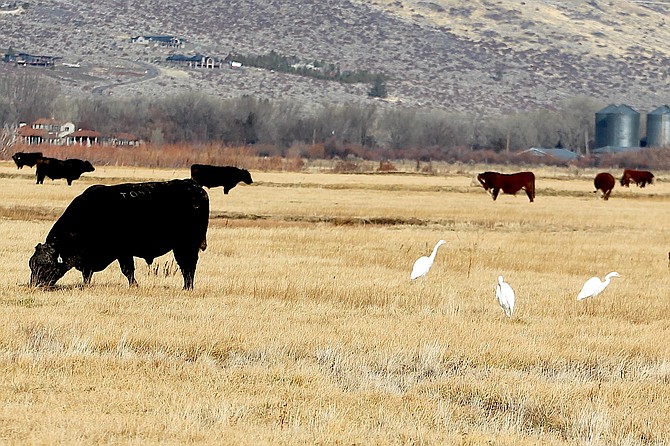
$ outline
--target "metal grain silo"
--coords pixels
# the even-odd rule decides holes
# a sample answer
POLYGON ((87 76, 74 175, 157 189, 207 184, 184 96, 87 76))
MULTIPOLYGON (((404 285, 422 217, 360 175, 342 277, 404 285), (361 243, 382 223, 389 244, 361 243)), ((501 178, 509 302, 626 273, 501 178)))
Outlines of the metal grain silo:
POLYGON ((620 148, 635 147, 639 146, 639 136, 640 114, 629 106, 624 104, 617 106, 612 104, 608 106, 596 113, 596 148, 607 147, 620 148))
POLYGON ((647 147, 654 147, 670 145, 670 106, 664 105, 647 114, 647 147))
POLYGON ((615 115, 618 109, 616 105, 612 104, 595 113, 595 148, 598 148, 608 146, 610 140, 608 130, 609 132, 609 126, 610 116, 615 115))

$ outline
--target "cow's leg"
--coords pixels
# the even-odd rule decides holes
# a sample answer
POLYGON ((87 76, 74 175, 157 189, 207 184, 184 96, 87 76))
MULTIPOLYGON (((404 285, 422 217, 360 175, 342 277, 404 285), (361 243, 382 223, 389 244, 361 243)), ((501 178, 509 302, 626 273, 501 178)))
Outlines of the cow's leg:
POLYGON ((65 179, 67 180, 67 183, 70 187, 71 185, 73 180, 70 178, 65 179))
POLYGON ((129 282, 129 286, 133 287, 134 286, 139 286, 134 276, 135 269, 134 266, 134 260, 132 256, 129 257, 119 258, 118 261, 122 272, 127 278, 129 282))
POLYGON ((492 197, 494 201, 496 200, 500 190, 499 188, 493 188, 491 194, 492 197))
POLYGON ((44 174, 38 173, 37 172, 36 178, 37 176, 37 180, 36 184, 43 184, 43 183, 45 176, 44 174))
POLYGON ((188 248, 175 248, 173 252, 174 252, 175 259, 181 270, 184 281, 184 289, 188 290, 193 289, 194 279, 198 257, 198 248, 194 249, 188 248))
POLYGON ((527 197, 528 197, 530 202, 534 202, 533 191, 528 188, 524 188, 524 190, 526 193, 527 197))

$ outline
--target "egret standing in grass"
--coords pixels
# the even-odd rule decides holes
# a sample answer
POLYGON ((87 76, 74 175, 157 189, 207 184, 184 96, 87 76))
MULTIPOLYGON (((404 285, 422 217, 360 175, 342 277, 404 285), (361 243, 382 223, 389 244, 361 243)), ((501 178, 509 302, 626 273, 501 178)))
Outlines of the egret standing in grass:
POLYGON ((577 301, 580 301, 584 299, 595 297, 601 293, 609 284, 612 277, 619 277, 618 272, 611 272, 605 276, 605 280, 601 281, 599 277, 592 277, 586 281, 577 297, 577 301))
POLYGON ((515 295, 514 291, 510 285, 504 281, 503 276, 498 276, 498 283, 496 287, 496 297, 500 305, 500 306, 507 316, 511 318, 514 310, 515 300, 515 295))
POLYGON ((438 249, 441 245, 447 243, 443 240, 439 240, 435 246, 430 256, 423 256, 417 259, 414 264, 411 274, 411 280, 415 280, 421 276, 425 282, 425 277, 428 272, 433 264, 437 253, 438 249))

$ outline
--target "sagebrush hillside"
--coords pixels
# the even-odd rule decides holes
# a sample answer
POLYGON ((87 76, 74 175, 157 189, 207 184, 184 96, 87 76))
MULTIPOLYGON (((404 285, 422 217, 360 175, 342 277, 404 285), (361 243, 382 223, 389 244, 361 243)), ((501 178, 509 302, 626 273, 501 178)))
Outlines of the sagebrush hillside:
POLYGON ((301 0, 291 2, 250 0, 171 2, 169 6, 154 0, 139 2, 112 1, 91 3, 79 0, 47 2, 29 0, 16 15, 5 10, 0 16, 0 48, 58 56, 66 63, 80 62, 80 69, 63 66, 39 71, 56 79, 67 94, 96 93, 119 95, 164 95, 187 90, 204 91, 227 98, 249 95, 272 99, 286 99, 315 104, 372 101, 384 106, 389 104, 491 114, 551 107, 565 99, 584 94, 607 102, 628 103, 643 113, 669 101, 670 33, 667 16, 670 6, 659 2, 601 1, 475 1, 301 0), (369 84, 344 84, 248 67, 237 70, 176 69, 159 63, 171 52, 190 54, 200 53, 223 58, 231 52, 242 54, 266 54, 272 51, 308 62, 321 61, 338 65, 341 70, 363 70, 387 75, 387 100, 368 99, 369 84), (130 43, 130 36, 171 34, 187 38, 186 49, 167 49, 130 43))

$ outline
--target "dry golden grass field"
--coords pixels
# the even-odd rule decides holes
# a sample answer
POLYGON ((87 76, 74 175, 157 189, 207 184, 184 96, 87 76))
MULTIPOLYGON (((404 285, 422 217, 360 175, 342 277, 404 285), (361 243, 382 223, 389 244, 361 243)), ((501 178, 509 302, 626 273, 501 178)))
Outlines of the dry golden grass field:
POLYGON ((656 171, 657 183, 642 189, 616 186, 608 203, 592 194, 595 171, 552 168, 537 169, 537 199, 531 204, 524 195, 501 195, 495 203, 471 178, 488 166, 437 166, 435 175, 386 174, 276 173, 253 172, 254 185, 241 184, 225 196, 220 188, 210 190, 211 212, 207 250, 201 254, 193 292, 184 291, 171 254, 158 258, 151 267, 136 258, 138 288, 129 288, 116 263, 94 276, 91 287, 81 287, 81 274, 72 270, 51 290, 29 288, 28 258, 69 202, 89 185, 188 177, 187 170, 165 170, 100 166, 68 187, 63 179, 35 186, 34 170, 0 162, 0 254, 0 444, 212 444, 247 445, 610 444, 670 444, 670 174, 656 171), (586 279, 618 270, 620 276, 596 299, 577 302, 576 297, 586 279), (506 317, 493 295, 499 274, 517 291, 517 306, 512 319, 506 317), (445 240, 425 281, 410 282, 413 260, 430 253, 438 239, 445 240))

